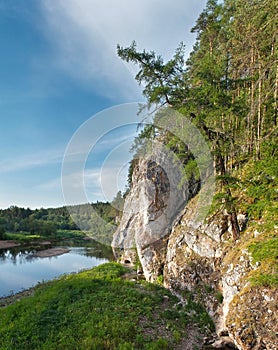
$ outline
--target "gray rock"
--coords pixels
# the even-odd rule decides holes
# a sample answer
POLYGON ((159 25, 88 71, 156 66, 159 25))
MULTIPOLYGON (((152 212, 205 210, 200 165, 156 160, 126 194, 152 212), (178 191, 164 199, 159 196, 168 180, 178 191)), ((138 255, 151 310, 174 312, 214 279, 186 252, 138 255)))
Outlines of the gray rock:
MULTIPOLYGON (((121 222, 114 236, 112 245, 117 258, 124 263, 136 264, 138 271, 142 271, 147 281, 155 281, 159 275, 163 275, 164 285, 176 295, 181 295, 184 290, 190 291, 195 300, 203 304, 215 323, 217 333, 221 334, 225 330, 232 339, 223 337, 213 343, 213 347, 220 349, 234 349, 234 342, 240 350, 262 349, 274 350, 278 348, 278 344, 273 344, 273 325, 278 308, 274 304, 278 298, 277 291, 273 292, 267 289, 262 292, 261 288, 252 289, 247 277, 250 273, 258 267, 252 260, 246 248, 242 248, 239 241, 233 243, 230 228, 229 217, 226 212, 220 210, 204 222, 198 219, 199 203, 201 194, 196 195, 197 187, 189 193, 187 184, 180 188, 181 177, 174 159, 158 144, 154 144, 150 153, 146 152, 145 157, 138 159, 133 175, 133 185, 125 201, 123 214, 121 222)), ((238 217, 241 231, 245 228, 248 219, 241 213, 238 217)), ((186 300, 180 301, 185 304, 186 300)))

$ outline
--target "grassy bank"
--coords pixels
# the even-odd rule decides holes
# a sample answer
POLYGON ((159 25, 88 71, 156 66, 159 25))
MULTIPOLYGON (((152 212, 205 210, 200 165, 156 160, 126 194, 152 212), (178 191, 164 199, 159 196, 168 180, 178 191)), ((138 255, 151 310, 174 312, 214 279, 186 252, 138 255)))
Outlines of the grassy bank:
POLYGON ((0 350, 49 349, 117 349, 121 350, 136 349, 186 349, 189 343, 189 349, 200 349, 202 334, 209 333, 213 326, 207 314, 198 305, 191 303, 184 307, 179 304, 177 298, 171 295, 169 291, 159 286, 141 282, 130 281, 122 277, 127 273, 127 269, 117 263, 108 263, 78 274, 66 276, 58 280, 43 284, 36 288, 34 294, 0 310, 0 350))
POLYGON ((54 234, 50 235, 32 234, 29 232, 22 231, 20 232, 9 232, 5 233, 5 239, 10 240, 12 240, 22 244, 27 244, 31 242, 33 242, 45 240, 50 241, 73 240, 77 241, 79 240, 83 240, 86 236, 87 235, 83 232, 78 230, 57 230, 54 234))

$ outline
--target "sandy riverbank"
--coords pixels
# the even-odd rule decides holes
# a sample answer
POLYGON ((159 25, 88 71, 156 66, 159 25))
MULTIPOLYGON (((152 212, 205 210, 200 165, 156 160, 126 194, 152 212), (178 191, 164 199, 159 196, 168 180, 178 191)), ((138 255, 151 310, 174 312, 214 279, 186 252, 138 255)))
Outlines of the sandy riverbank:
POLYGON ((40 258, 49 257, 58 256, 69 252, 70 250, 71 249, 63 248, 52 248, 48 249, 39 251, 32 255, 35 257, 42 257, 40 258))
POLYGON ((0 249, 6 249, 15 247, 20 246, 20 244, 13 241, 7 240, 0 240, 0 249))
MULTIPOLYGON (((40 257, 44 258, 45 257, 49 257, 58 256, 69 252, 70 250, 71 249, 63 248, 49 248, 51 249, 46 249, 39 251, 34 254, 33 253, 33 257, 40 257)), ((6 241, 0 240, 0 249, 7 249, 15 247, 21 246, 21 244, 14 241, 12 241, 4 240, 6 241)), ((41 242, 36 243, 42 246, 50 245, 52 243, 49 241, 45 241, 41 242)))

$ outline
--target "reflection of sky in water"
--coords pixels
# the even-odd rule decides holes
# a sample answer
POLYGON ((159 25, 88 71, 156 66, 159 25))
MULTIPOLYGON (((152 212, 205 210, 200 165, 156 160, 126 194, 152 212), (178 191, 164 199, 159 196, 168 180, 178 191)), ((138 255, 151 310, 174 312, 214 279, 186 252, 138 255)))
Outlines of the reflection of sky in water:
POLYGON ((11 254, 6 254, 6 259, 4 260, 0 257, 0 296, 7 295, 13 292, 17 292, 23 289, 29 288, 41 281, 44 281, 52 279, 66 273, 77 272, 83 269, 88 269, 108 261, 107 259, 88 256, 85 256, 87 248, 77 247, 70 247, 70 252, 59 256, 44 258, 38 258, 28 259, 26 255, 20 253, 12 257, 11 254))

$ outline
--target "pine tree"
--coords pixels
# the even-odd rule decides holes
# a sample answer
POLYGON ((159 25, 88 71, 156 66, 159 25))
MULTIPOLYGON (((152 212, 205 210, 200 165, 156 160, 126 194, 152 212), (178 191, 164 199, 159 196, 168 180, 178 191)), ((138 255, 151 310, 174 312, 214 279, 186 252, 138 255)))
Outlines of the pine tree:
MULTIPOLYGON (((251 157, 259 161, 263 156, 261 147, 275 135, 277 127, 278 65, 277 41, 278 27, 278 14, 275 0, 224 0, 221 4, 216 0, 208 0, 205 8, 198 18, 192 31, 197 33, 197 39, 190 57, 184 66, 183 45, 178 48, 172 60, 165 63, 161 57, 152 52, 138 52, 134 41, 129 48, 118 47, 118 54, 124 60, 139 65, 139 71, 135 79, 144 86, 143 93, 147 100, 148 108, 152 103, 171 106, 193 122, 201 131, 209 144, 214 157, 216 173, 219 177, 225 200, 226 209, 231 219, 233 235, 236 240, 239 236, 236 205, 233 196, 233 170, 241 167, 251 157)), ((181 156, 185 154, 184 163, 195 160, 189 154, 187 145, 180 147, 178 138, 167 133, 163 135, 171 149, 181 156)), ((142 135, 154 137, 162 133, 151 126, 144 130, 142 135)), ((135 141, 135 147, 140 146, 140 137, 135 141)), ((180 128, 184 123, 180 119, 177 124, 180 128)))

